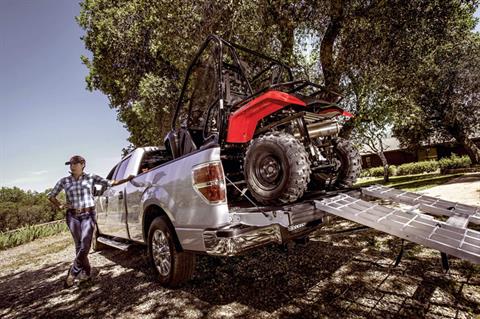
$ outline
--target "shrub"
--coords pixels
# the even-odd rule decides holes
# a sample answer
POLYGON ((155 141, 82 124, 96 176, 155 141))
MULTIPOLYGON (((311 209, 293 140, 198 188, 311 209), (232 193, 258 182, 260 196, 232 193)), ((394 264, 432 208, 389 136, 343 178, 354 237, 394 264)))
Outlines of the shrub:
POLYGON ((461 168, 465 168, 470 166, 471 165, 471 161, 469 157, 465 155, 465 156, 460 157, 455 154, 453 154, 448 158, 443 158, 439 160, 439 165, 442 171, 448 169, 461 168))
POLYGON ((31 225, 12 231, 6 232, 4 233, 0 232, 0 250, 2 250, 17 246, 34 240, 38 238, 41 238, 54 235, 68 230, 67 224, 63 222, 58 222, 36 225, 31 225))
MULTIPOLYGON (((465 168, 471 166, 471 161, 468 156, 464 156, 460 157, 454 154, 448 158, 443 158, 438 161, 423 161, 419 162, 407 163, 401 165, 397 167, 394 165, 389 165, 389 170, 390 176, 400 176, 417 174, 434 172, 439 168, 443 171, 447 169, 460 168, 465 168)), ((375 167, 371 168, 362 170, 360 177, 383 177, 383 167, 375 167)))
MULTIPOLYGON (((384 171, 383 165, 378 167, 375 167, 367 169, 362 170, 360 177, 383 177, 384 171)), ((390 165, 389 168, 389 176, 395 176, 396 172, 396 166, 394 165, 390 165)))
POLYGON ((434 172, 439 168, 439 165, 437 161, 422 161, 420 162, 408 163, 398 166, 397 171, 397 175, 399 176, 425 173, 434 172))
POLYGON ((390 165, 389 168, 389 176, 396 176, 397 174, 397 166, 393 165, 390 165))
POLYGON ((371 168, 369 170, 369 176, 372 177, 379 177, 383 176, 384 170, 384 168, 380 166, 381 167, 377 167, 371 168))
POLYGON ((371 176, 369 174, 369 169, 362 169, 359 177, 362 178, 371 176))

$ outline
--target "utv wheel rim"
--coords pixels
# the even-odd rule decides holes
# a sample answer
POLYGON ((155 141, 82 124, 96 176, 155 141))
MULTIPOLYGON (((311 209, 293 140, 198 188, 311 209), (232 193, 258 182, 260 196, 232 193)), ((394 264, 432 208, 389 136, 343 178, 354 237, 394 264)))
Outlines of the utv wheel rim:
POLYGON ((282 168, 281 164, 278 159, 274 156, 271 155, 267 155, 260 158, 258 167, 256 171, 257 178, 262 185, 268 188, 272 188, 279 184, 279 180, 282 176, 282 168))
POLYGON ((157 269, 161 276, 168 276, 170 272, 171 266, 171 255, 169 243, 168 239, 163 231, 156 229, 153 235, 152 244, 152 250, 154 262, 157 269))

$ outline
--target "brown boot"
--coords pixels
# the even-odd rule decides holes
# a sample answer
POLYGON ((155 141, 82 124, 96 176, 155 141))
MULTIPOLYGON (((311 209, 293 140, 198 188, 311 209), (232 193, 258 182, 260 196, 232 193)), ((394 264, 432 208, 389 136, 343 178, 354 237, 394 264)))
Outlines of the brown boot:
POLYGON ((73 273, 72 268, 71 266, 68 271, 67 276, 64 283, 65 288, 69 288, 73 286, 76 277, 73 273))

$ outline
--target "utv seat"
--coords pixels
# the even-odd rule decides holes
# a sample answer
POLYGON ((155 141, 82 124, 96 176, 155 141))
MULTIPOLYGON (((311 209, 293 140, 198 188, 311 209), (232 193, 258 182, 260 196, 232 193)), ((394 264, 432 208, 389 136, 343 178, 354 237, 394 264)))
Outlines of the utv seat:
POLYGON ((209 148, 213 146, 218 146, 219 135, 218 133, 214 133, 205 139, 205 140, 203 144, 199 149, 201 149, 201 150, 209 148))
POLYGON ((196 151, 197 147, 194 142, 189 131, 185 128, 179 128, 174 130, 173 130, 168 133, 165 139, 165 143, 166 149, 170 151, 173 159, 178 158, 184 155, 196 151))

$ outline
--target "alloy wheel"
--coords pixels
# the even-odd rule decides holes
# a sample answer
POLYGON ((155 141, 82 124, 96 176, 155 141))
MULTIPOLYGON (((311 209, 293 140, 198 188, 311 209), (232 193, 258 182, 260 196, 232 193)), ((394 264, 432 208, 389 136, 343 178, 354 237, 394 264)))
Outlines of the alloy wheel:
POLYGON ((153 235, 152 242, 152 252, 155 265, 161 276, 168 276, 170 272, 171 268, 171 253, 170 248, 169 241, 165 233, 161 229, 156 229, 153 235))

